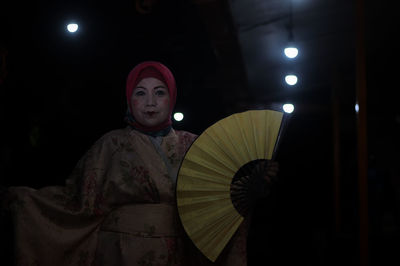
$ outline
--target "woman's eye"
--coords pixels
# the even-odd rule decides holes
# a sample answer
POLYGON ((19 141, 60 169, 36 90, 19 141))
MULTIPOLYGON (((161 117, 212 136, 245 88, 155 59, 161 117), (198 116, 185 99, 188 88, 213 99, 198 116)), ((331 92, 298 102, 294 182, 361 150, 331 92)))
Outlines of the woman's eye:
POLYGON ((137 91, 133 94, 136 96, 141 96, 145 95, 145 92, 143 91, 137 91))
POLYGON ((163 96, 167 94, 168 93, 164 90, 158 90, 154 93, 156 93, 156 95, 161 96, 163 96))

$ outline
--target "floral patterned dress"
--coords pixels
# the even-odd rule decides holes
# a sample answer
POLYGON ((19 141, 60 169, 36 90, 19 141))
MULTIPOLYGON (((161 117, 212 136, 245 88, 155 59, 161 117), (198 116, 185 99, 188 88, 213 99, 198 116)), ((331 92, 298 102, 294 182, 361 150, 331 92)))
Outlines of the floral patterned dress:
MULTIPOLYGON (((190 242, 182 229, 177 213, 175 198, 175 188, 178 169, 187 149, 197 136, 184 131, 171 130, 166 137, 151 137, 128 127, 107 133, 94 144, 78 163, 74 171, 63 187, 47 187, 37 190, 25 187, 10 187, 10 193, 15 199, 11 207, 14 224, 15 237, 16 265, 24 265, 59 266, 66 265, 216 265, 209 262, 190 242)), ((242 228, 218 260, 217 265, 246 265, 246 229, 242 228)))

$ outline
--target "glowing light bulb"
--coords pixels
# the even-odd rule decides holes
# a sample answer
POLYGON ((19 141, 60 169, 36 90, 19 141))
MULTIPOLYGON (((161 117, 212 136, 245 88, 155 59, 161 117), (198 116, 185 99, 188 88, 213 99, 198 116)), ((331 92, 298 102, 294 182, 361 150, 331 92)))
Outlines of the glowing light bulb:
POLYGON ((292 86, 296 84, 298 80, 298 79, 296 75, 286 75, 285 80, 287 84, 292 86))
POLYGON ((294 110, 294 105, 289 103, 285 104, 284 104, 282 108, 283 108, 283 110, 287 113, 292 113, 294 110))
POLYGON ((79 26, 77 26, 79 25, 75 23, 71 23, 67 25, 67 30, 71 33, 73 33, 77 31, 79 26))
POLYGON ((175 120, 179 122, 180 121, 182 121, 184 117, 183 113, 179 112, 175 112, 173 116, 175 120))
POLYGON ((297 57, 298 53, 298 49, 295 47, 288 47, 284 49, 284 53, 287 57, 292 59, 297 57))

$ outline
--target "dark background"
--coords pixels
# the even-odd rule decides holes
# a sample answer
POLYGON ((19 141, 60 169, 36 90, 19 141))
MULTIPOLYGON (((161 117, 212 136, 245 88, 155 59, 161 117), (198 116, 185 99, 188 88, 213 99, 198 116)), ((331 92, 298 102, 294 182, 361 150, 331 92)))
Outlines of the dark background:
POLYGON ((98 1, 58 1, 28 2, 3 1, 0 5, 0 90, 0 150, 0 186, 28 186, 36 188, 51 185, 62 185, 81 156, 102 135, 112 129, 124 127, 123 117, 126 109, 124 94, 126 76, 135 65, 144 60, 160 60, 174 72, 178 87, 178 101, 175 109, 185 114, 183 122, 174 122, 174 127, 198 134, 223 117, 237 112, 290 102, 296 106, 277 156, 280 165, 280 177, 272 195, 257 206, 250 233, 249 252, 249 265, 359 265, 359 212, 357 150, 356 77, 356 50, 365 47, 367 94, 367 110, 369 245, 369 265, 398 265, 400 212, 399 147, 400 112, 398 106, 398 70, 396 9, 390 1, 365 1, 365 41, 357 44, 356 1, 280 0, 244 0, 98 1), (287 60, 281 53, 291 30, 301 53, 296 60, 287 60), (284 84, 283 77, 288 71, 299 75, 299 83, 292 87, 284 84), (79 31, 72 35, 65 30, 70 20, 79 23, 79 31), (335 180, 340 183, 335 191, 335 180))

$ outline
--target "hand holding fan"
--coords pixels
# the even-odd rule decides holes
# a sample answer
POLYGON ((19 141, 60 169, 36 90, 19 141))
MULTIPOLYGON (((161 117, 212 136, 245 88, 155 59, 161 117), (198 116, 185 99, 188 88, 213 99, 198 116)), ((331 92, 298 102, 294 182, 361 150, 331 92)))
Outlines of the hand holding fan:
POLYGON ((241 224, 252 200, 248 189, 259 187, 256 179, 248 178, 263 172, 263 163, 273 158, 285 120, 283 112, 268 110, 253 110, 232 115, 219 121, 204 131, 192 145, 185 156, 179 171, 177 182, 177 203, 179 215, 183 225, 188 235, 205 256, 214 262, 241 224))

